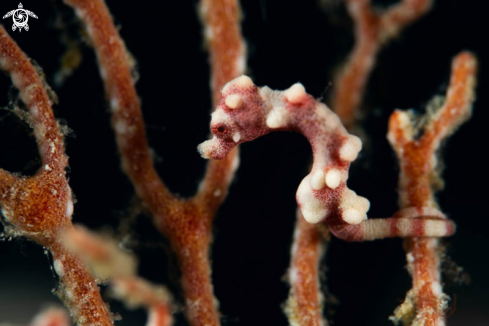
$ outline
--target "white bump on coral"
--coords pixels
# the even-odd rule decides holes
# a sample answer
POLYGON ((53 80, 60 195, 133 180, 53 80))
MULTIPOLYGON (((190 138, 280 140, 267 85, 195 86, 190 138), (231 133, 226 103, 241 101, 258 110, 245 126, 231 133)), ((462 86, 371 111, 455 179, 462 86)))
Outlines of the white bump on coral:
POLYGON ((45 170, 50 171, 52 171, 52 168, 47 164, 44 166, 45 170))
POLYGON ((286 126, 288 122, 289 114, 285 108, 286 107, 280 106, 276 106, 268 113, 266 121, 267 126, 272 129, 284 127, 286 126))
POLYGON ((326 174, 325 178, 325 182, 328 187, 332 189, 334 189, 338 187, 341 181, 341 177, 342 175, 341 171, 340 171, 336 169, 330 169, 326 174))
POLYGON ((298 247, 298 240, 301 234, 300 229, 301 228, 296 227, 294 231, 293 240, 294 238, 293 244, 291 248, 291 257, 294 257, 297 251, 298 247))
POLYGON ((358 137, 351 135, 349 135, 347 140, 343 145, 340 150, 340 158, 343 160, 350 162, 354 161, 357 157, 362 147, 362 143, 360 139, 358 137))
POLYGON ((233 141, 237 143, 239 142, 241 138, 241 134, 238 132, 237 132, 233 134, 233 141))
POLYGON ((439 296, 442 294, 442 288, 440 284, 441 283, 434 281, 436 282, 432 282, 431 287, 434 295, 439 296))
POLYGON ((67 289, 65 289, 65 293, 67 298, 71 300, 73 300, 74 296, 73 292, 71 290, 67 289))
POLYGON ((310 184, 310 175, 307 175, 302 181, 297 191, 296 196, 298 202, 305 220, 310 223, 317 223, 323 220, 327 217, 328 210, 321 201, 321 200, 315 197, 312 191, 310 184))
POLYGON ((298 271, 296 267, 291 267, 289 271, 289 280, 291 284, 293 284, 297 281, 298 277, 298 271))
POLYGON ((403 129, 409 129, 411 126, 411 114, 408 112, 410 111, 398 111, 398 118, 399 126, 403 129))
POLYGON ((226 106, 227 106, 231 109, 236 109, 240 107, 243 102, 242 96, 239 94, 231 94, 226 97, 225 102, 226 106))
POLYGON ((32 105, 30 109, 30 113, 33 118, 37 118, 39 113, 38 107, 36 105, 32 105))
POLYGON ((4 70, 9 70, 11 69, 10 64, 10 60, 8 60, 8 59, 4 57, 0 57, 0 66, 3 67, 4 70))
POLYGON ((239 73, 237 74, 242 74, 244 71, 246 67, 246 47, 244 43, 243 46, 243 50, 241 54, 237 57, 235 64, 236 70, 239 73))
POLYGON ((13 83, 16 87, 20 89, 24 87, 21 86, 23 86, 24 80, 20 74, 16 72, 11 72, 11 79, 13 83))
MULTIPOLYGON (((33 100, 34 93, 38 91, 38 87, 36 83, 32 83, 25 87, 21 92, 23 93, 23 97, 29 102, 33 100)), ((31 109, 32 111, 32 108, 31 109)))
POLYGON ((320 170, 316 170, 312 175, 310 180, 311 180, 310 184, 312 188, 312 189, 317 190, 323 189, 325 185, 325 181, 324 172, 320 170))
POLYGON ((115 131, 120 134, 125 134, 127 131, 128 130, 127 125, 124 120, 119 120, 115 123, 114 127, 115 131))
POLYGON ((66 215, 69 217, 71 217, 73 213, 74 209, 73 202, 70 198, 67 202, 66 211, 66 215))
POLYGON ((240 157, 239 155, 235 155, 235 157, 232 163, 232 165, 231 169, 233 172, 234 173, 236 171, 240 164, 240 157))
POLYGON ((3 217, 7 220, 9 220, 9 216, 11 216, 7 213, 9 212, 4 208, 2 208, 0 212, 3 217))
POLYGON ((105 80, 107 76, 106 70, 102 67, 99 68, 100 74, 102 79, 105 80))
POLYGON ((413 263, 414 261, 414 255, 412 253, 408 253, 407 256, 407 260, 409 263, 413 263))
MULTIPOLYGON (((406 139, 412 139, 413 137, 413 130, 411 122, 412 113, 404 111, 400 111, 396 110, 395 112, 397 120, 398 128, 400 128, 406 139)), ((390 130, 389 131, 387 135, 387 138, 391 144, 395 144, 397 142, 396 138, 395 133, 390 130)))
POLYGON ((206 27, 204 30, 204 33, 207 40, 210 41, 212 40, 214 36, 213 29, 211 27, 207 26, 206 27))
POLYGON ((284 91, 284 93, 285 98, 291 103, 296 103, 300 101, 302 97, 306 95, 306 93, 305 89, 303 85, 299 83, 297 83, 293 85, 288 89, 284 91))
POLYGON ((111 102, 110 100, 110 105, 112 112, 117 112, 120 108, 119 102, 117 98, 116 97, 112 97, 111 102))
POLYGON ((55 260, 54 260, 53 264, 56 272, 60 277, 63 277, 64 273, 64 269, 62 261, 59 259, 55 260))

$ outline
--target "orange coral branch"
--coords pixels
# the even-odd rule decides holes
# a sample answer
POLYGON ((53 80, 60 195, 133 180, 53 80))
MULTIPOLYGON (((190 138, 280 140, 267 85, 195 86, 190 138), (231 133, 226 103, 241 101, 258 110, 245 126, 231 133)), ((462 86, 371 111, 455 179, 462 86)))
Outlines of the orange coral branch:
MULTIPOLYGON (((306 222, 298 208, 297 213, 297 217, 291 254, 291 265, 288 272, 288 281, 291 287, 288 300, 285 309, 290 325, 311 326, 326 326, 327 322, 322 316, 322 295, 320 291, 319 270, 319 262, 325 250, 325 242, 318 226, 306 222)), ((325 226, 324 230, 328 230, 325 226)), ((327 236, 329 239, 329 231, 327 236)))
MULTIPOLYGON (((211 282, 211 271, 208 256, 212 221, 219 206, 225 197, 237 165, 237 151, 221 162, 209 163, 206 175, 195 197, 187 200, 182 200, 172 195, 155 171, 148 148, 140 105, 131 75, 131 67, 125 47, 113 23, 110 13, 102 0, 66 0, 66 3, 74 7, 78 15, 86 25, 88 33, 93 42, 112 112, 112 123, 121 157, 123 170, 128 175, 135 187, 136 192, 152 213, 155 226, 168 237, 179 262, 182 273, 182 284, 186 299, 186 313, 191 325, 219 325, 219 319, 211 282)), ((219 91, 225 82, 241 74, 244 68, 244 47, 239 26, 239 9, 237 1, 233 0, 202 1, 202 18, 207 30, 206 34, 210 49, 213 74, 213 99, 218 98, 219 91)))
MULTIPOLYGON (((213 104, 214 109, 218 106, 221 96, 221 90, 227 82, 244 73, 246 62, 245 44, 242 37, 239 23, 241 15, 238 0, 202 0, 200 4, 200 13, 207 45, 209 49, 211 69, 211 85, 213 104)), ((221 161, 209 162, 207 166, 206 174, 202 182, 201 187, 196 199, 209 208, 212 216, 227 195, 228 188, 238 164, 239 159, 238 148, 221 161)))
POLYGON ((218 104, 221 96, 220 91, 227 82, 244 73, 246 62, 245 46, 242 37, 239 23, 241 19, 241 14, 239 4, 236 0, 202 0, 200 4, 200 13, 202 22, 204 26, 204 33, 206 42, 208 46, 210 55, 212 95, 214 107, 218 104))
POLYGON ((49 308, 36 316, 30 326, 70 326, 71 324, 70 318, 67 313, 64 309, 56 308, 49 308))
POLYGON ((99 325, 104 326, 113 325, 112 317, 101 297, 97 284, 93 277, 79 257, 67 251, 58 243, 56 247, 50 247, 53 257, 55 272, 60 276, 61 284, 57 294, 69 308, 77 325, 99 325))
POLYGON ((149 316, 147 326, 168 326, 172 324, 171 312, 168 304, 169 300, 169 295, 164 288, 151 284, 136 275, 136 259, 128 253, 121 251, 115 242, 95 235, 81 227, 78 227, 63 234, 63 242, 67 247, 85 260, 90 267, 97 278, 111 283, 112 292, 114 296, 122 300, 131 308, 142 306, 148 308, 149 316))
POLYGON ((359 108, 369 76, 375 64, 377 54, 384 44, 399 34, 402 29, 426 13, 432 6, 433 0, 405 0, 386 9, 383 13, 379 13, 373 9, 370 0, 346 0, 346 6, 355 24, 355 35, 356 43, 344 68, 335 79, 335 85, 332 106, 344 124, 348 129, 354 126, 359 117, 359 108))
POLYGON ((382 40, 386 41, 398 35, 406 27, 418 19, 430 10, 433 4, 433 0, 402 0, 399 4, 389 7, 380 17, 382 29, 382 40))
MULTIPOLYGON (((71 321, 70 317, 67 312, 63 309, 55 306, 56 307, 51 307, 42 311, 35 316, 29 326, 71 326, 71 321)), ((10 326, 11 324, 2 323, 1 326, 10 326)))
POLYGON ((73 204, 71 190, 65 176, 65 169, 68 164, 68 158, 64 151, 63 135, 55 120, 46 88, 38 72, 27 57, 0 25, 0 67, 10 74, 13 84, 19 89, 20 97, 28 110, 28 121, 32 126, 42 161, 42 166, 33 177, 15 177, 2 169, 0 175, 0 202, 5 220, 6 231, 13 235, 24 236, 37 242, 48 249, 52 254, 56 271, 60 278, 60 296, 71 311, 79 325, 93 325, 110 326, 112 322, 107 309, 100 296, 99 290, 93 278, 79 258, 65 251, 63 247, 58 241, 59 232, 72 228, 71 218, 73 211, 73 204))
MULTIPOLYGON (((410 114, 402 111, 395 111, 390 117, 388 138, 398 156, 401 169, 399 189, 401 208, 414 207, 437 207, 434 194, 439 166, 437 160, 436 153, 442 140, 455 131, 459 125, 471 116, 471 106, 474 99, 475 77, 477 66, 476 58, 469 52, 460 53, 452 62, 452 75, 445 102, 437 111, 428 113, 423 136, 417 139, 415 125, 410 114)), ((445 320, 444 311, 446 304, 446 297, 443 293, 440 281, 438 238, 421 238, 413 237, 406 240, 406 249, 409 269, 413 278, 413 288, 408 294, 406 300, 395 312, 394 320, 401 320, 408 324, 433 326, 444 325, 445 320)))
POLYGON ((79 0, 66 0, 67 4, 75 8, 77 14, 87 26, 87 30, 96 52, 100 67, 100 71, 110 103, 112 115, 112 125, 115 132, 118 147, 121 154, 122 168, 136 186, 136 192, 144 201, 151 211, 161 215, 168 214, 168 205, 176 200, 162 182, 154 168, 147 142, 145 128, 138 97, 134 85, 134 81, 131 75, 131 65, 128 60, 128 53, 115 27, 109 12, 104 2, 100 0, 93 1, 79 0), (166 206, 161 203, 168 203, 166 206))
POLYGON ((146 326, 168 326, 172 325, 171 311, 168 302, 168 294, 163 288, 159 288, 136 276, 130 276, 128 277, 116 277, 112 282, 112 284, 114 295, 123 300, 131 307, 143 306, 148 309, 149 317, 146 326))

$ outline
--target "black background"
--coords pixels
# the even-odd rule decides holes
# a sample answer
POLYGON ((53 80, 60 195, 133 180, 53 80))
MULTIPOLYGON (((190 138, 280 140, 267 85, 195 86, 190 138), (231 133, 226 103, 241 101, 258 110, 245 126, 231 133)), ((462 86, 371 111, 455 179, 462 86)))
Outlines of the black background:
MULTIPOLYGON (((386 47, 380 54, 363 104, 367 113, 364 123, 370 141, 351 169, 349 187, 371 201, 370 217, 389 217, 397 208, 397 162, 385 138, 387 118, 394 108, 421 110, 434 94, 443 94, 448 81, 451 58, 462 50, 473 50, 480 59, 479 83, 473 117, 450 141, 444 152, 446 188, 438 197, 442 208, 458 225, 457 234, 445 243, 450 260, 463 267, 471 279, 470 285, 461 284, 452 276, 445 277, 446 291, 451 298, 449 325, 487 325, 489 318, 489 288, 487 252, 489 248, 489 225, 486 207, 488 178, 486 157, 488 120, 487 38, 488 22, 486 1, 468 0, 437 0, 433 10, 386 47)), ((59 95, 60 103, 54 109, 57 117, 64 119, 73 131, 67 139, 67 152, 70 157, 71 185, 77 198, 74 221, 95 229, 113 229, 140 257, 140 273, 152 281, 168 285, 179 303, 183 302, 178 288, 176 267, 164 240, 154 229, 146 216, 136 213, 132 187, 120 169, 102 86, 92 51, 79 36, 79 28, 70 10, 58 1, 31 1, 23 1, 24 8, 33 11, 39 19, 29 18, 29 32, 11 32, 11 20, 2 21, 5 27, 26 53, 43 67, 48 81, 59 95), (62 39, 69 34, 79 41, 83 59, 80 67, 59 88, 53 84, 64 47, 62 39), (60 17, 64 18, 66 28, 59 28, 60 17)), ((227 200, 220 210, 215 225, 212 257, 215 292, 220 302, 224 325, 287 325, 279 305, 287 298, 288 289, 282 278, 287 268, 295 214, 295 192, 310 163, 310 147, 301 135, 289 133, 276 133, 242 146, 241 165, 227 200)), ((107 1, 128 48, 137 60, 140 79, 137 85, 148 130, 149 141, 156 154, 156 166, 161 176, 174 192, 184 196, 193 195, 206 165, 196 152, 196 145, 207 138, 210 107, 208 65, 196 11, 197 1, 107 1)), ((243 0, 243 32, 248 44, 248 73, 258 85, 267 85, 275 89, 284 89, 299 81, 316 97, 331 93, 327 88, 337 65, 344 61, 353 43, 351 24, 340 1, 326 0, 325 6, 314 1, 272 0, 249 1, 243 0)), ((326 313, 334 325, 391 325, 387 319, 410 287, 401 240, 395 239, 353 244, 333 239, 321 268, 328 303, 326 313)), ((14 239, 0 243, 0 320, 25 324, 47 302, 60 302, 49 292, 56 285, 48 258, 40 247, 25 240, 14 239)), ((30 130, 4 109, 0 114, 0 167, 13 172, 33 173, 39 165, 36 147, 30 130)), ((118 325, 142 325, 146 317, 144 311, 127 312, 119 302, 110 301, 112 309, 124 318, 118 325)), ((0 81, 0 106, 8 107, 10 82, 4 75, 0 81)), ((17 1, 7 0, 0 3, 1 14, 17 8, 17 1)), ((186 325, 180 308, 176 315, 177 325, 186 325)), ((395 1, 374 1, 380 6, 395 1)))

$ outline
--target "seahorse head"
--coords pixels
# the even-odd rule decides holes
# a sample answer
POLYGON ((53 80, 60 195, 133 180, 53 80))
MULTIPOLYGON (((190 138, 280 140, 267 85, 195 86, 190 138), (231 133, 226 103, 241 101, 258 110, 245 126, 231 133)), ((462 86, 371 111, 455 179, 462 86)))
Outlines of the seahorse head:
POLYGON ((198 151, 204 158, 223 159, 233 148, 239 144, 253 140, 269 132, 271 130, 267 127, 264 112, 268 111, 265 102, 260 94, 259 88, 255 85, 249 77, 243 75, 227 83, 221 91, 222 95, 220 102, 213 113, 210 126, 213 137, 212 139, 204 142, 198 146, 198 151))

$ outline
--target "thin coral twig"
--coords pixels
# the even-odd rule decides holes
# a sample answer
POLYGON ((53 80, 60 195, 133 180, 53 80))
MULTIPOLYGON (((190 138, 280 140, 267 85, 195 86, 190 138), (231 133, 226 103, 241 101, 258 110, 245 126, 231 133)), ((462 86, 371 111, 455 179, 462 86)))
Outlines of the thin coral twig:
POLYGON ((66 311, 63 309, 53 307, 45 310, 36 316, 30 326, 70 326, 71 322, 70 318, 66 311))
POLYGON ((379 13, 372 7, 370 0, 346 0, 346 6, 355 24, 355 45, 344 67, 335 79, 332 107, 341 119, 345 126, 349 129, 355 126, 360 114, 359 109, 368 79, 375 64, 377 54, 383 45, 399 34, 403 29, 429 11, 433 4, 433 0, 403 0, 379 13))
MULTIPOLYGON (((241 15, 238 0, 202 0, 200 4, 200 15, 204 30, 205 39, 209 49, 211 69, 211 88, 213 108, 218 106, 221 95, 221 90, 227 82, 243 74, 246 66, 246 50, 239 24, 241 15)), ((233 177, 239 161, 238 149, 234 149, 223 161, 208 162, 206 173, 198 193, 195 198, 211 212, 211 216, 214 216, 216 211, 226 196, 229 185, 233 177)))
MULTIPOLYGON (((426 116, 427 121, 423 126, 423 136, 417 137, 416 122, 410 112, 396 111, 390 116, 388 138, 398 157, 401 170, 400 174, 399 191, 401 208, 416 207, 438 208, 434 194, 439 187, 440 162, 436 154, 440 146, 440 142, 456 130, 458 126, 470 117, 472 104, 474 100, 475 76, 477 68, 477 60, 471 53, 463 52, 453 60, 451 80, 443 106, 434 112, 428 112, 426 116)), ((413 288, 409 291, 405 301, 395 312, 393 320, 415 325, 437 326, 445 324, 446 295, 442 291, 439 268, 440 260, 440 250, 437 238, 423 238, 413 237, 405 240, 405 246, 407 254, 408 266, 413 278, 413 288)))
POLYGON ((27 57, 7 34, 4 28, 0 26, 0 67, 10 74, 13 83, 19 90, 21 99, 28 111, 27 122, 32 126, 42 162, 41 168, 31 177, 20 177, 14 176, 0 169, 0 203, 5 221, 6 231, 15 236, 23 236, 33 240, 45 247, 52 253, 55 269, 60 278, 60 289, 58 293, 70 310, 78 325, 95 325, 108 326, 113 324, 106 306, 102 300, 97 286, 92 276, 78 257, 66 251, 59 241, 59 232, 72 228, 71 218, 73 211, 72 193, 65 175, 68 159, 64 150, 63 133, 56 123, 51 106, 51 101, 39 73, 27 57))
MULTIPOLYGON (((102 0, 66 0, 66 3, 74 7, 78 15, 87 27, 88 34, 93 41, 112 114, 112 125, 114 129, 124 171, 132 181, 138 195, 151 212, 155 225, 161 233, 167 236, 177 257, 182 274, 182 285, 186 300, 186 315, 191 325, 219 325, 219 318, 211 282, 211 272, 208 254, 211 237, 211 225, 217 209, 224 198, 237 166, 238 158, 236 153, 224 162, 209 164, 206 175, 195 197, 185 200, 174 197, 161 180, 154 168, 146 138, 139 100, 136 93, 131 75, 131 67, 125 47, 115 27, 109 12, 102 0)), ((242 73, 244 66, 244 47, 239 26, 239 9, 237 1, 233 0, 202 1, 201 11, 202 18, 207 30, 206 36, 210 51, 213 74, 213 98, 217 98, 217 94, 224 83, 242 73)))
POLYGON ((136 186, 136 191, 150 209, 160 215, 168 214, 170 203, 177 202, 159 178, 154 168, 147 142, 145 129, 140 106, 140 102, 134 86, 134 81, 131 75, 132 64, 123 42, 119 35, 108 10, 104 2, 100 0, 91 1, 85 0, 67 0, 66 3, 74 8, 78 16, 86 25, 87 32, 93 43, 97 56, 100 68, 100 73, 102 77, 110 103, 110 107, 112 114, 112 125, 116 134, 116 140, 121 156, 123 170, 131 179, 136 186), (163 201, 169 205, 162 205, 163 201))
MULTIPOLYGON (((55 307, 50 307, 42 311, 35 316, 32 321, 29 325, 32 326, 71 326, 71 319, 66 310, 62 308, 54 306, 55 307)), ((0 323, 0 326, 14 326, 13 324, 7 323, 0 323)))
POLYGON ((169 306, 169 295, 165 288, 151 284, 136 275, 136 259, 130 254, 119 249, 115 241, 98 236, 81 227, 76 227, 63 234, 63 242, 69 249, 84 259, 86 263, 90 266, 95 276, 102 281, 110 283, 113 296, 124 301, 131 308, 144 307, 148 310, 149 316, 146 326, 169 326, 172 322, 171 312, 169 306))
MULTIPOLYGON (((71 319, 66 310, 59 307, 53 306, 55 307, 50 307, 42 311, 35 316, 32 321, 29 325, 32 326, 71 326, 71 319)), ((0 323, 0 326, 14 326, 13 324, 7 323, 0 323)))
POLYGON ((239 23, 241 19, 241 14, 238 1, 232 0, 202 0, 200 3, 200 14, 204 30, 205 39, 210 54, 212 95, 214 107, 219 103, 221 90, 226 83, 237 76, 243 74, 246 66, 246 56, 245 45, 242 38, 239 23))
POLYGON ((325 239, 329 238, 329 233, 324 226, 325 235, 320 233, 319 226, 306 222, 298 208, 297 214, 297 218, 291 254, 291 265, 288 272, 288 281, 291 287, 288 300, 285 307, 285 311, 291 325, 310 326, 326 326, 327 322, 322 315, 323 296, 320 291, 320 285, 319 264, 327 245, 325 239))
POLYGON ((146 326, 168 326, 172 325, 171 309, 168 304, 169 296, 165 289, 155 286, 136 276, 130 277, 116 277, 112 282, 112 290, 114 296, 123 300, 131 307, 137 307, 142 306, 147 308, 149 316, 146 326))

